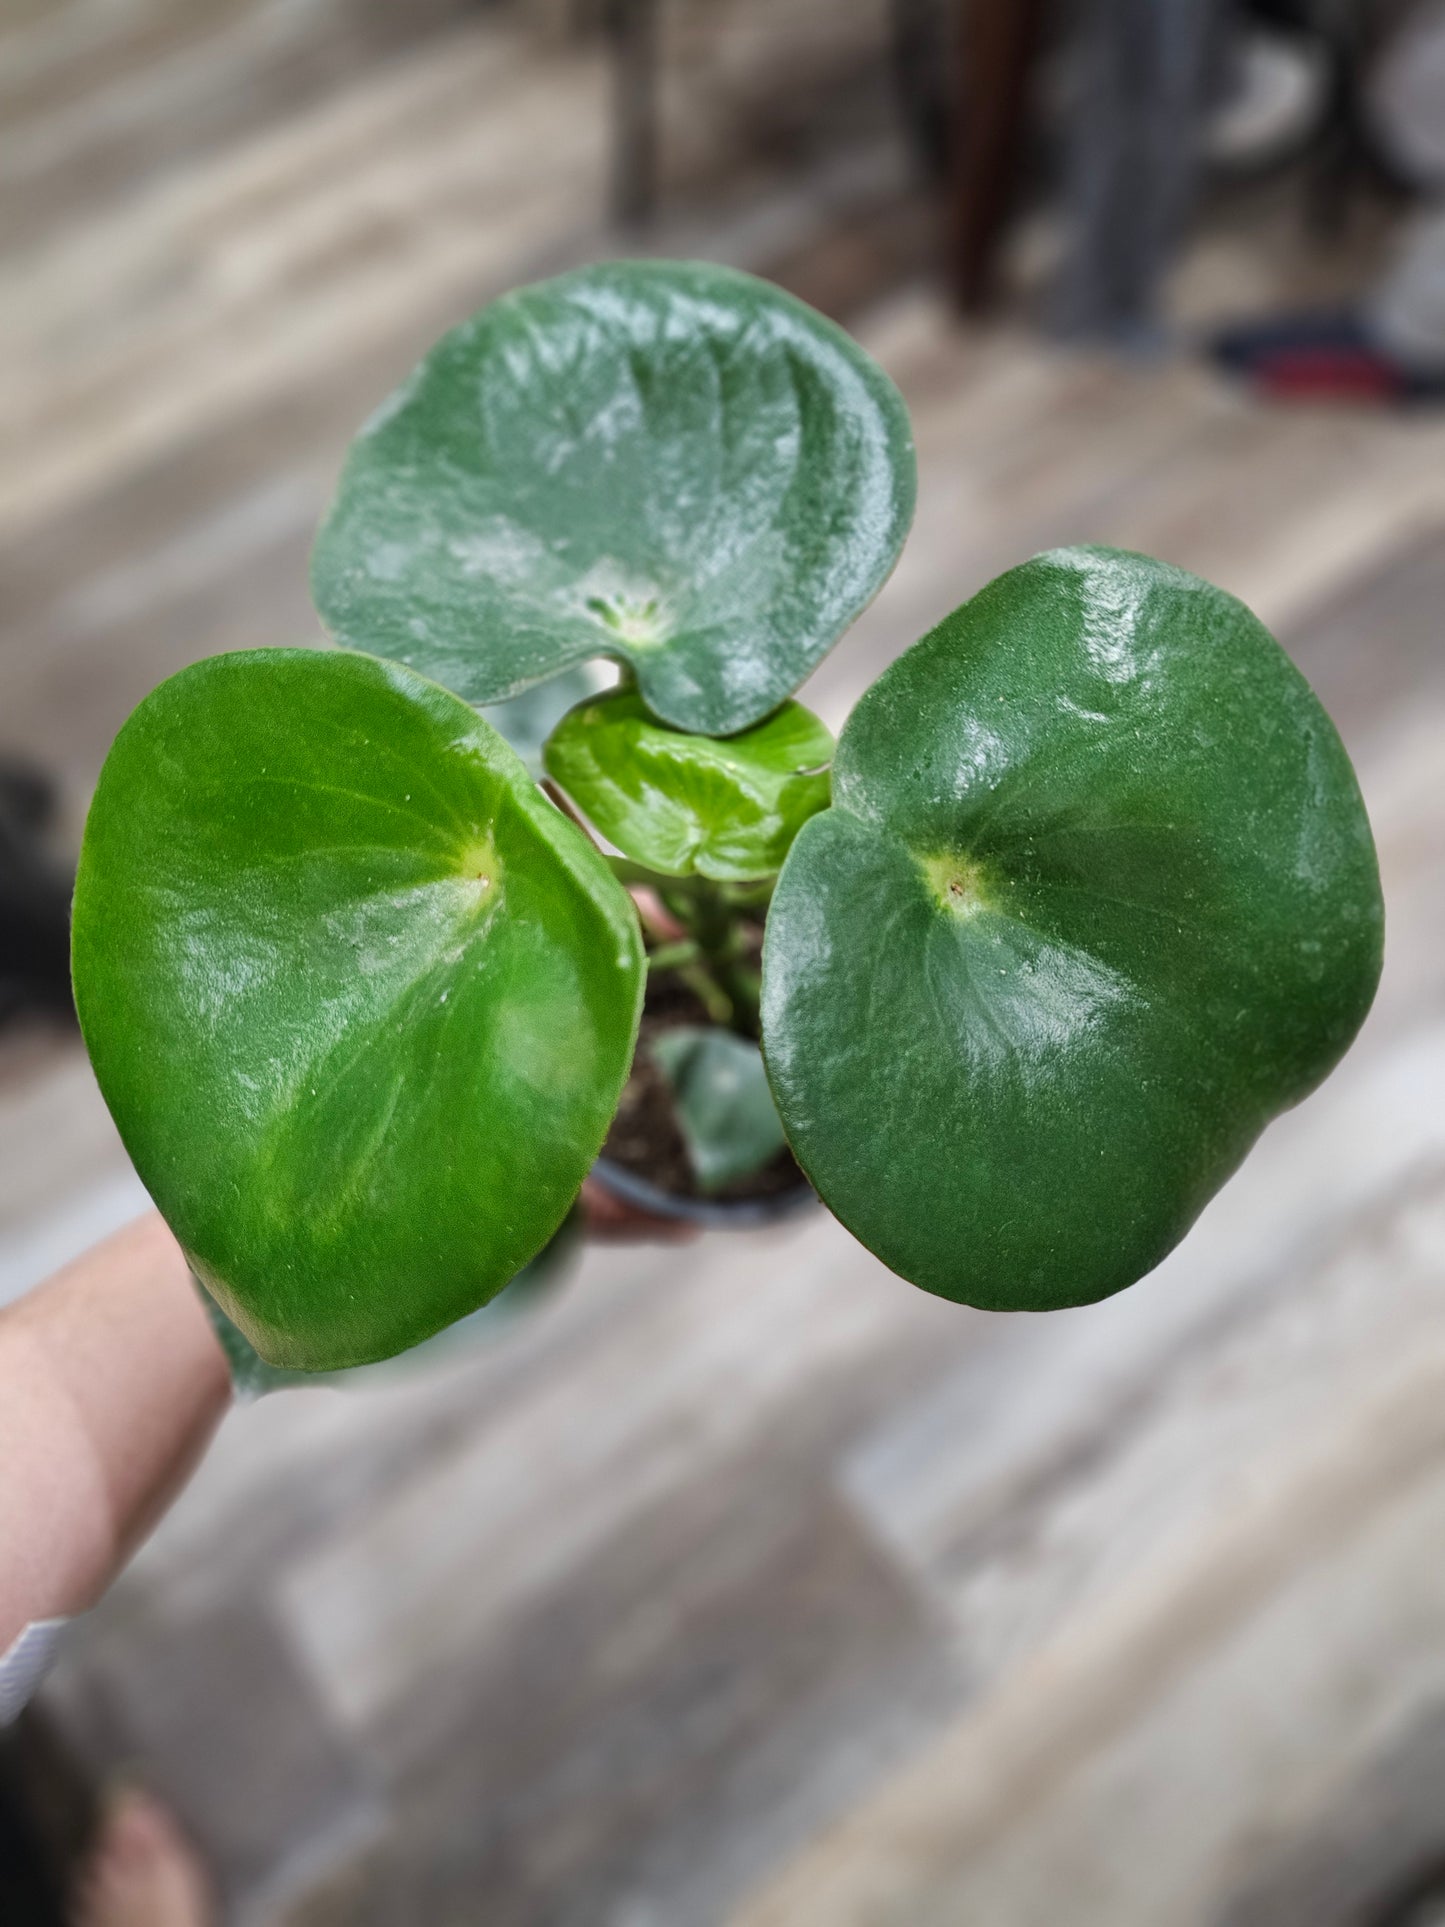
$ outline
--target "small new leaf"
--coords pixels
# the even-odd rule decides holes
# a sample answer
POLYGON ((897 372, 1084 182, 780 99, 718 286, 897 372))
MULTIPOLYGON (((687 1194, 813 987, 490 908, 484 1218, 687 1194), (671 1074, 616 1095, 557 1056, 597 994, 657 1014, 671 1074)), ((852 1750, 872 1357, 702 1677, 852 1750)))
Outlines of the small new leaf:
POLYGON ((762 1169, 784 1148, 786 1140, 770 1091, 761 1053, 755 1045, 727 1030, 699 1026, 674 1028, 653 1039, 649 1049, 671 1086, 676 1114, 690 1162, 702 1191, 713 1191, 762 1169))
POLYGON ((825 726, 800 704, 789 702, 759 726, 723 740, 680 732, 658 722, 635 692, 618 692, 578 706, 563 719, 543 752, 548 773, 565 789, 601 833, 626 856, 656 872, 676 876, 698 874, 719 881, 747 881, 775 875, 802 823, 828 804, 832 738, 825 726))

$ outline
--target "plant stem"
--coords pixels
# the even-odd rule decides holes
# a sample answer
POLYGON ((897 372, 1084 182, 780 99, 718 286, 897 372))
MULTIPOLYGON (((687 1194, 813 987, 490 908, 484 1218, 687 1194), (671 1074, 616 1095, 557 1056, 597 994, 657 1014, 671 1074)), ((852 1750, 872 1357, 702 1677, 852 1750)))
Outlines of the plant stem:
POLYGON ((683 983, 698 997, 711 1021, 717 1025, 735 1027, 736 1012, 733 1000, 704 963, 700 962, 679 968, 678 974, 683 983))
POLYGON ((659 893, 666 909, 688 930, 699 949, 701 965, 717 989, 719 1012, 724 1002, 727 1010, 717 1018, 745 1036, 756 1035, 760 990, 757 974, 745 964, 741 929, 742 915, 752 905, 738 901, 737 886, 722 885, 703 878, 688 878, 680 889, 674 879, 659 893))
POLYGON ((743 923, 763 917, 777 879, 773 877, 729 884, 697 875, 682 877, 664 875, 618 855, 607 859, 618 880, 636 892, 645 891, 686 935, 680 940, 647 914, 645 902, 638 902, 639 914, 650 937, 661 940, 648 955, 651 970, 675 970, 703 1004, 713 1022, 724 1024, 751 1040, 757 1033, 761 988, 759 972, 748 962, 742 934, 743 923))
POLYGON ((695 941, 689 938, 663 943, 646 955, 649 969, 654 971, 677 970, 700 961, 701 953, 695 941))

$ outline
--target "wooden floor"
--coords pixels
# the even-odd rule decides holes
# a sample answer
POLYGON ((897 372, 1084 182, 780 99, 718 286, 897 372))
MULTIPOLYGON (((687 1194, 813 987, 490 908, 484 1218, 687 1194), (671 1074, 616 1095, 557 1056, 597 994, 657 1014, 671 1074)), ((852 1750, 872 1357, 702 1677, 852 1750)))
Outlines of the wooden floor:
MULTIPOLYGON (((218 1870, 234 1921, 289 1927, 714 1927, 1359 1927, 1382 1920, 1445 1855, 1445 418, 1252 409, 1181 354, 1139 367, 1054 351, 1014 323, 962 335, 909 269, 925 229, 897 153, 669 214, 660 240, 773 270, 844 312, 902 385, 919 432, 919 524, 895 579, 810 691, 835 724, 885 661, 998 569, 1050 543, 1091 538, 1143 548, 1203 572, 1253 603, 1316 683, 1356 755, 1382 853, 1390 918, 1386 981, 1360 1044, 1327 1088, 1273 1128, 1185 1245, 1145 1284, 1092 1311, 1010 1319, 951 1308, 891 1278, 826 1217, 674 1251, 594 1251, 554 1300, 434 1364, 340 1392, 285 1393, 234 1414, 192 1489, 71 1644, 43 1711, 90 1772, 133 1767, 175 1803, 218 1870)), ((443 324, 509 282, 620 246, 602 220, 603 79, 590 53, 542 47, 510 13, 419 8, 405 47, 380 10, 313 0, 32 0, 0 24, 0 86, 12 89, 0 161, 20 181, 0 269, 0 746, 40 753, 64 775, 75 814, 124 713, 162 674, 217 648, 308 638, 304 551, 350 429, 443 324)), ((0 1298, 138 1207, 138 1191, 74 1045, 13 1037, 0 1064, 0 1298)), ((1175 292, 1181 313, 1269 299, 1314 277, 1285 208, 1233 214, 1200 243, 1175 292)))

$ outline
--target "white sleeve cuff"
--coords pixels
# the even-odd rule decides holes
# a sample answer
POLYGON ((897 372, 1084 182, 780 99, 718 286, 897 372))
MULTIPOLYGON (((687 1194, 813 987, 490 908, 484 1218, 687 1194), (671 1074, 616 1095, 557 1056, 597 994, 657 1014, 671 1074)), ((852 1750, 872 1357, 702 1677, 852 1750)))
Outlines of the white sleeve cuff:
POLYGON ((58 1618, 32 1623, 25 1628, 11 1647, 0 1658, 0 1728, 16 1719, 51 1666, 66 1619, 58 1618))

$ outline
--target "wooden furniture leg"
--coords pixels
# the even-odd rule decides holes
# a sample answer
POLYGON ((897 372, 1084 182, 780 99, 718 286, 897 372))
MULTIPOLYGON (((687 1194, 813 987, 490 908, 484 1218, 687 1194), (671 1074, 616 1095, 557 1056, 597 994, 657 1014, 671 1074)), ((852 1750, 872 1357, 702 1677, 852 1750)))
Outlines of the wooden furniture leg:
POLYGON ((658 0, 610 0, 607 10, 607 28, 612 45, 614 102, 613 106, 612 205, 615 219, 625 226, 645 223, 655 211, 657 184, 658 0))
POLYGON ((1046 0, 958 0, 960 8, 947 237, 949 285, 957 304, 965 314, 982 311, 991 294, 1000 236, 1012 203, 1027 122, 1030 88, 1046 0))

